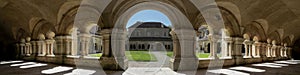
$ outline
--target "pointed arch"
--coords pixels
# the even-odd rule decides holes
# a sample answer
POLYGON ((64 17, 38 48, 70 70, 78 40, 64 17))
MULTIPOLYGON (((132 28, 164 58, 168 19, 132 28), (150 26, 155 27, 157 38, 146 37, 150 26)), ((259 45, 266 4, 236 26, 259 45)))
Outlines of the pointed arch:
POLYGON ((57 27, 57 34, 60 35, 68 34, 70 33, 66 33, 71 30, 74 26, 73 24, 74 24, 75 17, 77 13, 78 7, 80 6, 76 5, 72 6, 68 6, 67 7, 68 3, 67 4, 62 6, 60 9, 58 16, 58 20, 60 20, 56 23, 59 23, 56 25, 59 25, 55 27, 57 27))
POLYGON ((264 26, 265 26, 265 24, 258 21, 253 21, 251 25, 253 25, 254 29, 256 29, 257 34, 258 34, 262 41, 263 40, 267 40, 266 31, 265 33, 266 30, 264 26))
POLYGON ((61 22, 63 18, 62 17, 66 16, 66 14, 70 11, 75 8, 78 8, 81 2, 82 1, 67 1, 69 2, 65 2, 60 8, 57 15, 57 24, 58 26, 61 22))
POLYGON ((269 38, 273 40, 276 40, 277 45, 278 44, 282 42, 281 41, 280 35, 278 31, 275 31, 271 33, 268 35, 268 39, 269 38))
POLYGON ((22 38, 25 38, 29 36, 29 33, 22 28, 19 28, 16 32, 16 33, 15 37, 16 41, 21 41, 22 38))
POLYGON ((35 23, 31 23, 35 25, 34 26, 31 34, 31 38, 34 39, 38 39, 38 36, 40 33, 45 34, 49 31, 57 32, 56 31, 56 30, 54 26, 52 26, 54 25, 44 19, 41 19, 39 20, 35 23))
POLYGON ((282 42, 287 44, 289 46, 293 45, 292 44, 291 38, 287 36, 288 37, 285 37, 282 41, 282 42))
POLYGON ((269 28, 269 25, 267 20, 263 19, 258 19, 253 22, 255 22, 259 24, 260 26, 264 31, 264 33, 267 33, 269 28))

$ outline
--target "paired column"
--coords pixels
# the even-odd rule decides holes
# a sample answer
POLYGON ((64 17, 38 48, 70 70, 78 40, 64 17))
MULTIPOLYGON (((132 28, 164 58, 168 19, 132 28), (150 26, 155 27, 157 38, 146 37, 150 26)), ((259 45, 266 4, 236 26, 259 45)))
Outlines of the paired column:
POLYGON ((292 50, 292 48, 291 47, 287 47, 287 56, 288 58, 292 58, 291 54, 292 50))
POLYGON ((25 50, 25 41, 26 43, 25 39, 21 39, 21 42, 19 46, 20 46, 20 54, 21 56, 25 56, 26 55, 25 50))
POLYGON ((87 56, 89 53, 89 44, 91 36, 90 34, 86 33, 83 33, 79 34, 80 39, 79 37, 80 41, 80 44, 81 56, 87 56))
POLYGON ((46 51, 45 38, 44 34, 39 34, 38 37, 38 41, 36 41, 36 44, 37 48, 36 46, 37 51, 37 55, 40 56, 45 56, 46 55, 46 51))
POLYGON ((251 41, 247 39, 243 42, 243 43, 245 47, 245 53, 244 57, 246 58, 250 58, 253 57, 252 51, 253 53, 252 48, 252 41, 251 41))
POLYGON ((54 48, 53 50, 54 47, 54 44, 55 40, 53 39, 47 39, 46 41, 45 39, 45 43, 46 47, 45 45, 46 49, 46 56, 53 56, 51 57, 55 56, 53 52, 54 48))
POLYGON ((283 50, 283 56, 286 57, 287 57, 287 48, 288 50, 287 45, 285 42, 283 50))
POLYGON ((224 45, 223 44, 224 48, 222 48, 222 52, 223 52, 222 56, 225 57, 231 57, 232 53, 232 48, 233 42, 232 38, 225 38, 224 41, 226 43, 223 43, 224 45))
POLYGON ((272 57, 272 50, 271 52, 272 48, 272 46, 269 42, 267 45, 267 49, 266 56, 268 57, 272 57))
POLYGON ((78 46, 78 41, 77 37, 75 37, 72 35, 73 38, 71 42, 71 48, 70 46, 71 50, 71 56, 77 56, 78 54, 78 48, 79 44, 78 46))
POLYGON ((219 36, 215 35, 209 35, 210 47, 210 56, 209 57, 211 58, 218 59, 217 52, 217 46, 218 42, 217 44, 219 36))
POLYGON ((272 57, 276 57, 276 51, 278 47, 277 48, 276 42, 273 41, 272 44, 273 44, 271 50, 271 55, 272 57))
POLYGON ((56 49, 56 50, 54 54, 57 55, 71 55, 71 51, 75 51, 70 49, 72 48, 71 45, 72 47, 71 40, 72 42, 72 37, 70 36, 56 36, 55 38, 56 46, 57 44, 56 49))
POLYGON ((283 53, 284 47, 285 46, 279 46, 279 50, 278 51, 279 57, 284 57, 283 53))
POLYGON ((17 43, 15 44, 16 48, 16 54, 17 52, 16 58, 20 58, 20 43, 17 43))
POLYGON ((253 48, 254 46, 253 52, 254 50, 253 54, 253 57, 260 57, 260 51, 261 43, 256 41, 256 42, 253 43, 253 48))
POLYGON ((32 39, 29 37, 26 38, 25 49, 25 54, 26 56, 30 56, 32 52, 32 49, 30 41, 32 39))
POLYGON ((38 56, 45 56, 46 54, 46 48, 45 41, 41 40, 37 41, 36 42, 37 46, 37 50, 38 54, 37 52, 38 56))

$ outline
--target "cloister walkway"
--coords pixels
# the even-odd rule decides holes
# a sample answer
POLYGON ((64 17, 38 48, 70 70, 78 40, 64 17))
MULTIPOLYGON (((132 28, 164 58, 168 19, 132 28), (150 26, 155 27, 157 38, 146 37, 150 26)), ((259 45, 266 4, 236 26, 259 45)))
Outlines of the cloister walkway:
MULTIPOLYGON (((216 69, 210 70, 204 69, 200 69, 197 71, 197 75, 214 75, 218 74, 231 75, 299 75, 300 71, 300 60, 287 60, 283 61, 279 61, 260 63, 243 65, 241 66, 227 67, 223 67, 223 69, 216 69)), ((63 65, 65 66, 55 64, 47 63, 33 62, 25 61, 19 60, 21 61, 1 61, 0 66, 0 71, 1 69, 0 75, 41 75, 46 73, 45 70, 58 69, 54 72, 58 72, 56 73, 51 73, 54 75, 73 75, 69 73, 77 74, 75 73, 80 74, 80 73, 84 74, 88 74, 89 73, 94 75, 98 75, 102 73, 103 72, 95 71, 95 69, 89 68, 80 68, 80 69, 73 66, 69 66, 63 65), (35 65, 37 64, 47 64, 45 65, 35 66, 35 67, 31 65, 35 65), (58 71, 63 70, 60 72, 58 71)), ((104 71, 109 75, 123 75, 121 74, 125 71, 104 71)))

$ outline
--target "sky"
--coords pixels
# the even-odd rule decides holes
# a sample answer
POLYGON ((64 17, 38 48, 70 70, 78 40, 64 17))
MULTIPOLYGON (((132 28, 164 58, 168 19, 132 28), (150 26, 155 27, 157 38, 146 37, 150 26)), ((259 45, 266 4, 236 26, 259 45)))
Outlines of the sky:
POLYGON ((144 10, 140 11, 133 15, 129 20, 126 26, 127 28, 132 25, 136 23, 137 21, 146 22, 161 22, 166 25, 168 26, 172 24, 171 23, 167 16, 160 12, 155 10, 144 10))

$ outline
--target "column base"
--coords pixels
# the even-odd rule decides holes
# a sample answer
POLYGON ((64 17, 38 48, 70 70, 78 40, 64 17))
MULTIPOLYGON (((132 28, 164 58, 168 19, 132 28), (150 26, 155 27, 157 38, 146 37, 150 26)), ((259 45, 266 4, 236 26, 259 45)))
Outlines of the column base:
POLYGON ((48 57, 55 57, 55 55, 45 55, 48 57))
POLYGON ((268 61, 268 57, 266 56, 262 56, 262 62, 268 61))
POLYGON ((233 55, 232 57, 235 62, 235 65, 240 65, 245 64, 244 59, 243 61, 243 56, 241 55, 234 55, 236 56, 233 55))
POLYGON ((209 58, 215 59, 219 59, 219 57, 217 56, 209 56, 209 58))
POLYGON ((26 54, 26 56, 30 56, 32 54, 26 54))
POLYGON ((123 57, 124 58, 119 58, 115 59, 114 57, 101 57, 100 60, 99 59, 101 65, 103 69, 108 70, 123 70, 127 69, 128 65, 128 61, 127 63, 128 60, 123 57))
POLYGON ((260 56, 253 56, 253 58, 260 58, 260 56))
POLYGON ((65 57, 72 58, 80 58, 80 56, 78 55, 68 55, 65 57))
POLYGON ((252 58, 252 56, 243 56, 243 58, 252 58))
POLYGON ((38 56, 45 56, 45 54, 38 54, 38 56))
POLYGON ((193 70, 197 70, 199 61, 198 58, 194 57, 189 57, 191 58, 179 58, 171 59, 170 61, 170 65, 171 69, 176 70, 174 71, 181 70, 186 71, 193 70))

